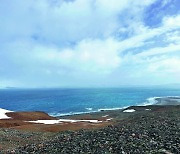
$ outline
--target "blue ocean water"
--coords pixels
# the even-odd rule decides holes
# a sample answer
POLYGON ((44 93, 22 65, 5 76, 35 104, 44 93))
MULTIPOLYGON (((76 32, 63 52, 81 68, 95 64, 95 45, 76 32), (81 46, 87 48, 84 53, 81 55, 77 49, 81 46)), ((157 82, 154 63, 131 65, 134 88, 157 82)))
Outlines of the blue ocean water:
POLYGON ((153 102, 148 102, 148 98, 154 97, 171 96, 180 96, 180 89, 166 88, 96 88, 88 89, 82 89, 8 89, 0 90, 0 108, 2 108, 14 111, 44 111, 52 115, 61 115, 81 113, 98 111, 101 109, 110 109, 121 108, 126 107, 132 105, 138 105, 146 103, 151 103, 153 102))

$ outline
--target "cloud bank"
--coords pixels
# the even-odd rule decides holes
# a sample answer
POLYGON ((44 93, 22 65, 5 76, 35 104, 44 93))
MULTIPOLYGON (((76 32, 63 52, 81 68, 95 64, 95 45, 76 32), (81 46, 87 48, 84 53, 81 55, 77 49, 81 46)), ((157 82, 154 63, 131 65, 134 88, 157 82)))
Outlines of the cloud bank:
POLYGON ((169 1, 165 0, 146 0, 142 1, 134 0, 125 0, 127 1, 114 0, 110 1, 106 0, 62 0, 58 1, 54 0, 29 0, 25 1, 19 0, 8 0, 0 2, 0 83, 0 87, 7 86, 34 87, 79 87, 102 86, 139 85, 146 85, 176 83, 180 83, 180 50, 180 15, 179 10, 180 2, 176 0, 169 1))

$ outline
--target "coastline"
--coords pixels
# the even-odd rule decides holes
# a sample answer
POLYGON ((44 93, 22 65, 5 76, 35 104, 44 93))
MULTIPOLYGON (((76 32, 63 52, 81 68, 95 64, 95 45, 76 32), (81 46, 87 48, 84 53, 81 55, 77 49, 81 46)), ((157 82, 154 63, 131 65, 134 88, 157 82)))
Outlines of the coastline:
POLYGON ((101 108, 97 110, 93 111, 79 112, 74 112, 66 113, 60 114, 62 113, 56 114, 49 113, 50 116, 54 116, 59 118, 62 117, 77 115, 90 114, 95 113, 95 114, 99 112, 105 111, 109 111, 122 110, 128 108, 132 106, 141 106, 158 105, 180 105, 180 96, 168 96, 160 97, 156 96, 158 97, 151 97, 146 99, 146 102, 140 103, 139 103, 136 105, 126 106, 122 107, 106 108, 101 108), (176 103, 176 98, 179 101, 177 102, 176 103))
MULTIPOLYGON (((149 97, 145 103, 140 103, 139 105, 129 106, 118 108, 110 108, 98 109, 98 111, 91 111, 92 109, 93 108, 89 109, 89 112, 77 112, 68 114, 60 114, 60 116, 56 115, 49 114, 44 112, 37 111, 33 112, 16 112, 3 109, 0 108, 0 120, 24 120, 23 122, 31 123, 50 124, 56 124, 64 122, 68 122, 72 123, 79 122, 100 123, 102 119, 106 122, 111 121, 106 118, 102 118, 109 114, 119 112, 134 112, 139 111, 139 108, 144 108, 145 111, 150 111, 152 106, 159 106, 176 105, 180 105, 180 96, 167 96, 163 97, 149 97), (21 116, 26 116, 22 118, 21 116), (135 109, 132 108, 134 107, 135 109)), ((112 120, 114 118, 108 118, 112 120)))
MULTIPOLYGON (((103 111, 107 111, 122 110, 131 106, 140 106, 157 105, 180 105, 180 96, 164 96, 162 97, 153 97, 147 98, 145 102, 139 103, 138 103, 135 105, 126 106, 120 107, 104 108, 100 108, 96 110, 94 110, 91 108, 85 108, 89 111, 76 112, 62 113, 51 113, 45 112, 49 115, 53 117, 57 117, 57 118, 69 116, 78 115, 88 114, 101 112, 103 111)), ((9 112, 22 112, 20 111, 11 111, 7 109, 0 108, 0 111, 4 112, 2 113, 9 112)), ((5 116, 4 114, 3 116, 7 118, 6 114, 5 116)), ((0 118, 1 120, 1 115, 0 118)), ((26 112, 28 112, 27 110, 26 112)))
MULTIPOLYGON (((63 117, 77 115, 87 114, 96 113, 104 111, 109 111, 122 110, 131 106, 142 106, 155 105, 157 103, 156 99, 159 98, 164 98, 162 97, 149 97, 151 98, 147 98, 145 102, 137 103, 139 104, 134 105, 119 107, 105 108, 101 108, 94 110, 93 111, 91 107, 89 111, 76 112, 62 113, 47 113, 51 116, 56 117, 63 117)), ((177 97, 176 96, 172 96, 175 97, 177 97)), ((177 96, 178 97, 180 97, 180 96, 177 96)), ((167 95, 166 97, 168 97, 167 95)))
MULTIPOLYGON (((180 105, 174 100, 178 99, 179 104, 180 97, 175 98, 171 96, 170 98, 155 98, 155 101, 160 101, 153 105, 141 106, 131 106, 123 109, 113 110, 103 110, 99 112, 88 113, 84 114, 69 115, 58 117, 52 117, 47 114, 43 112, 13 112, 7 113, 7 116, 12 117, 7 119, 0 119, 0 132, 1 136, 0 145, 0 151, 13 151, 21 153, 21 148, 17 147, 22 147, 26 149, 25 151, 29 153, 29 148, 33 151, 38 152, 40 142, 46 143, 46 142, 50 143, 55 141, 60 134, 60 138, 64 139, 63 134, 65 134, 71 138, 71 134, 79 133, 83 136, 88 135, 85 133, 104 132, 109 131, 113 134, 116 133, 112 129, 124 127, 127 127, 130 133, 130 135, 134 133, 130 130, 133 129, 135 133, 141 127, 147 131, 152 131, 149 127, 151 125, 156 125, 153 127, 157 127, 156 124, 159 119, 158 129, 164 125, 169 129, 171 130, 171 122, 172 122, 178 125, 180 118, 180 105), (64 121, 60 123, 50 123, 48 124, 28 122, 29 121, 36 121, 40 119, 43 120, 57 121, 55 120, 64 119, 64 121), (169 120, 169 123, 166 125, 161 122, 169 120), (32 148, 31 144, 33 144, 36 143, 35 147, 32 148), (27 149, 24 147, 28 142, 27 149), (32 136, 26 138, 23 136, 32 136), (138 127, 134 130, 134 126, 138 127), (16 141, 18 138, 19 142, 16 141)), ((42 149, 43 147, 50 150, 54 150, 48 146, 43 144, 42 149)), ((176 134, 180 133, 177 127, 176 134)), ((71 140, 74 142, 71 144, 76 144, 77 141, 71 140)), ((122 142, 126 142, 125 138, 122 142)), ((123 128, 123 133, 127 134, 125 133, 123 128)), ((109 139, 106 136, 105 139, 109 139)), ((67 153, 68 149, 65 149, 67 153)))
MULTIPOLYGON (((179 125, 180 121, 180 105, 151 105, 149 106, 132 106, 126 109, 130 111, 135 110, 134 112, 120 112, 119 110, 111 111, 103 111, 96 114, 88 115, 83 115, 86 119, 99 116, 103 118, 108 118, 113 117, 112 121, 105 126, 97 127, 95 129, 96 124, 92 124, 85 128, 80 127, 75 130, 69 129, 76 126, 80 126, 87 125, 83 122, 70 125, 66 124, 66 129, 62 131, 54 132, 50 132, 50 129, 45 131, 29 130, 26 126, 26 130, 10 128, 11 129, 0 129, 1 138, 0 143, 0 152, 5 153, 102 153, 102 154, 106 152, 111 153, 179 153, 178 147, 180 147, 180 140, 176 137, 180 135, 179 125)), ((37 124, 34 126, 49 127, 49 125, 41 125, 37 124)), ((75 115, 74 119, 82 117, 82 115, 75 115)), ((50 127, 54 127, 52 124, 50 127)))

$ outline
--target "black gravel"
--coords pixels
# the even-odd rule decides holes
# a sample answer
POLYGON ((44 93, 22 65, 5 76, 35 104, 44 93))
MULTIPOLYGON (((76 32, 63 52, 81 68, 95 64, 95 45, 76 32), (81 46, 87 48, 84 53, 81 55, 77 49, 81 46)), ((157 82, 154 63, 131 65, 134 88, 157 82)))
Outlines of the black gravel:
POLYGON ((152 111, 145 114, 136 115, 129 118, 125 120, 119 121, 117 125, 113 125, 102 129, 88 131, 86 130, 82 130, 75 132, 68 132, 60 133, 56 134, 56 136, 45 141, 42 141, 35 144, 28 144, 22 147, 12 150, 7 151, 6 153, 52 153, 77 154, 81 153, 88 154, 111 154, 139 154, 150 153, 154 154, 158 153, 167 154, 173 153, 178 154, 180 153, 180 106, 175 106, 173 107, 169 107, 165 109, 157 111, 152 111))

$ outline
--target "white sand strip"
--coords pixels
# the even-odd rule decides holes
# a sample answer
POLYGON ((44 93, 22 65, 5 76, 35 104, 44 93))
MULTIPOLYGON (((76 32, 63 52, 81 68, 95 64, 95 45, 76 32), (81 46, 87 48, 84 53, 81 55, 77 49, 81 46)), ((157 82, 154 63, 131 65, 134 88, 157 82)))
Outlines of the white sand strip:
POLYGON ((114 118, 108 118, 110 119, 106 119, 106 121, 110 121, 114 118))
POLYGON ((103 115, 105 116, 101 116, 104 117, 108 117, 110 115, 103 115))
POLYGON ((14 111, 7 110, 0 108, 0 119, 8 119, 12 117, 9 117, 5 114, 9 112, 13 112, 14 111))
POLYGON ((124 112, 128 112, 128 113, 137 111, 133 109, 128 109, 123 111, 124 112))
POLYGON ((76 122, 84 122, 97 123, 101 122, 103 121, 93 120, 78 120, 64 119, 59 119, 60 122, 73 122, 71 123, 76 122))
POLYGON ((58 120, 38 120, 34 121, 25 121, 28 122, 36 123, 49 124, 55 124, 62 123, 58 120))
POLYGON ((43 120, 29 121, 26 122, 30 122, 35 123, 50 124, 56 124, 64 122, 76 123, 77 122, 86 122, 95 123, 99 123, 103 121, 93 120, 78 120, 64 119, 60 119, 58 120, 43 120))

